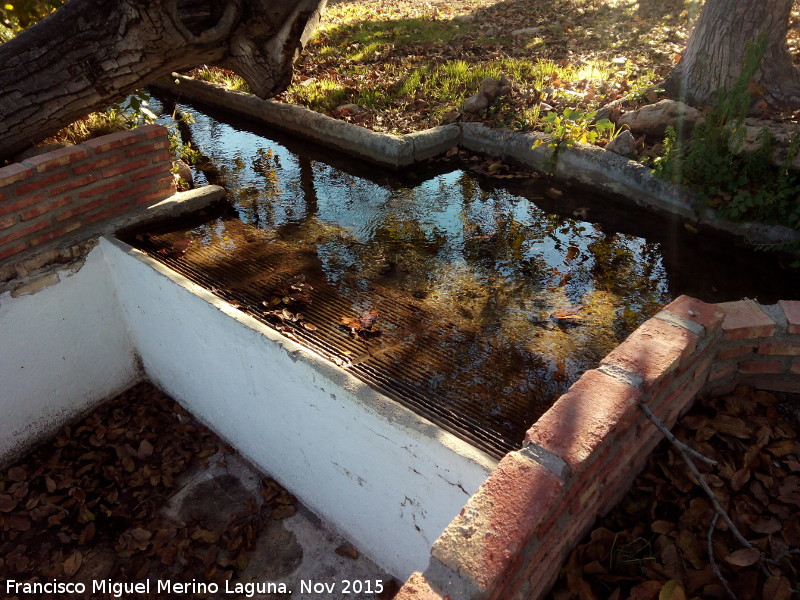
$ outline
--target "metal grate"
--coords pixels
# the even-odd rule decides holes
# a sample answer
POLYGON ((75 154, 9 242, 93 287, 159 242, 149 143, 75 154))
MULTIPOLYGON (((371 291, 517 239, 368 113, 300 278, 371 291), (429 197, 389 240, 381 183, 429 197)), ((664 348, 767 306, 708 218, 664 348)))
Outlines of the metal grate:
POLYGON ((464 347, 476 341, 475 333, 464 332, 452 323, 443 322, 407 293, 376 284, 365 293, 354 294, 328 279, 314 248, 283 240, 274 234, 250 226, 228 215, 207 223, 203 235, 198 234, 198 221, 183 220, 180 224, 152 226, 120 233, 118 237, 267 325, 349 371, 355 377, 447 431, 496 458, 520 447, 526 430, 546 408, 532 403, 524 368, 517 373, 503 373, 503 382, 512 379, 522 382, 513 393, 502 393, 496 374, 476 372, 462 358, 470 353, 464 347), (270 307, 263 305, 289 280, 301 273, 312 287, 310 304, 288 305, 289 310, 302 313, 303 321, 312 325, 313 331, 298 323, 283 323, 270 314, 270 307), (357 316, 368 306, 378 310, 380 334, 365 340, 356 338, 341 322, 343 316, 357 316), (182 254, 187 238, 192 240, 182 254))

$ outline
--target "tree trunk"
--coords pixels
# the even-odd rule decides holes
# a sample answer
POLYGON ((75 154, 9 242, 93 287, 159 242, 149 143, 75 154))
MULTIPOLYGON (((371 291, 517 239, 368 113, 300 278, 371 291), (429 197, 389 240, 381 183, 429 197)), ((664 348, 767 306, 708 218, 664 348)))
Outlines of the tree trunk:
POLYGON ((730 90, 742 71, 747 47, 763 38, 766 44, 766 49, 754 76, 750 89, 755 101, 761 99, 770 107, 776 109, 795 108, 800 106, 800 72, 793 66, 786 42, 790 12, 794 0, 706 0, 705 4, 681 60, 663 84, 669 95, 696 107, 715 104, 718 90, 730 90))
POLYGON ((221 66, 233 70, 246 80, 252 92, 261 97, 282 92, 291 81, 292 61, 317 22, 326 0, 109 0, 71 0, 50 16, 0 47, 0 159, 7 158, 41 140, 88 113, 106 107, 114 101, 162 76, 204 64, 221 66))

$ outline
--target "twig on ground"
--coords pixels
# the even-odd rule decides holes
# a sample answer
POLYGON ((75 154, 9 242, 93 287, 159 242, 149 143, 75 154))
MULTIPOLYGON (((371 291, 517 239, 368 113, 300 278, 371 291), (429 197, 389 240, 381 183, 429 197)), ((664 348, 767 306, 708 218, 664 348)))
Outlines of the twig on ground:
MULTIPOLYGON (((718 499, 691 459, 688 446, 679 441, 667 428, 652 412, 646 405, 640 404, 642 409, 651 421, 667 438, 677 448, 691 472, 697 481, 711 501, 715 509, 727 524, 733 534, 740 543, 747 548, 752 549, 753 545, 745 539, 733 523, 726 511, 721 506, 718 499)), ((691 455, 697 455, 710 464, 716 464, 716 462, 692 450, 691 455)))
POLYGON ((676 438, 661 422, 654 414, 648 406, 644 404, 640 404, 642 409, 648 417, 665 436, 669 441, 679 449, 686 452, 692 456, 710 465, 715 466, 718 464, 715 460, 709 458, 691 448, 676 438))
MULTIPOLYGON (((721 516, 734 536, 745 548, 752 549, 755 547, 740 533, 728 514, 721 506, 718 499, 693 462, 690 456, 696 456, 710 464, 716 464, 716 462, 691 449, 677 439, 651 410, 644 403, 639 406, 653 423, 678 450, 694 477, 714 506, 716 513, 713 523, 716 523, 717 516, 721 516)), ((770 573, 764 562, 774 562, 768 559, 760 558, 759 563, 762 570, 768 577, 770 573)))
POLYGON ((709 558, 709 562, 712 570, 727 591, 730 597, 736 600, 736 596, 730 587, 726 579, 722 574, 717 565, 713 551, 713 534, 720 512, 715 512, 708 530, 707 537, 707 549, 709 558))

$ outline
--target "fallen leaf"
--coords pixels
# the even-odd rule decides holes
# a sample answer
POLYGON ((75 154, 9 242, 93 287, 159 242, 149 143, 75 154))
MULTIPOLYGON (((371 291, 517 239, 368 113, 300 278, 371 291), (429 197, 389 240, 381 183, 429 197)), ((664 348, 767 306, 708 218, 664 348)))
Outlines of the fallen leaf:
POLYGON ((126 455, 121 458, 121 463, 125 471, 129 473, 133 473, 136 469, 135 462, 130 456, 126 455))
POLYGON ((78 521, 80 523, 87 523, 95 520, 95 514, 84 505, 79 506, 78 521))
POLYGON ((779 531, 782 529, 782 525, 780 521, 773 517, 761 517, 755 521, 750 525, 750 529, 756 533, 768 535, 779 531))
POLYGON ((11 496, 7 494, 0 494, 0 512, 8 513, 15 509, 18 503, 15 499, 11 496))
POLYGON ((669 580, 664 584, 659 593, 658 600, 686 600, 686 595, 684 589, 677 580, 669 580))
POLYGON ((15 481, 17 482, 26 480, 26 472, 24 468, 19 466, 16 466, 9 469, 7 473, 7 476, 10 481, 15 481))
POLYGON ((630 594, 630 600, 656 600, 661 590, 662 586, 660 582, 650 580, 640 583, 632 588, 630 594))
POLYGON ((335 551, 336 554, 350 559, 355 560, 359 558, 359 553, 354 547, 344 544, 336 548, 335 551))
POLYGON ((791 600, 793 591, 791 582, 785 576, 772 576, 768 577, 764 584, 762 598, 765 600, 791 600))
POLYGON ((736 471, 731 479, 731 486, 733 490, 738 491, 749 481, 751 476, 751 471, 747 468, 736 471))
POLYGON ((761 558, 761 551, 756 548, 746 548, 735 551, 724 558, 726 562, 732 565, 740 567, 746 567, 754 564, 761 558))
POLYGON ((85 526, 81 532, 79 540, 79 545, 84 545, 89 542, 93 540, 95 533, 95 526, 93 522, 91 522, 85 526))
POLYGON ((672 532, 675 528, 675 524, 669 521, 660 520, 656 520, 650 526, 651 530, 655 533, 666 535, 672 532))
POLYGON ((200 528, 191 535, 192 539, 197 540, 201 540, 208 543, 215 544, 219 539, 219 534, 213 531, 206 529, 200 528))
POLYGON ((683 554, 686 560, 688 560, 695 569, 702 569, 706 562, 705 549, 701 541, 695 534, 688 530, 684 529, 678 533, 676 540, 676 544, 683 554))
POLYGON ((31 525, 30 521, 26 516, 19 514, 13 514, 8 517, 6 521, 9 528, 13 530, 20 531, 28 531, 31 525))
POLYGON ((550 317, 558 321, 579 322, 584 321, 585 317, 577 313, 584 308, 582 305, 576 305, 574 306, 568 306, 550 313, 550 317))
POLYGON ((154 448, 152 444, 147 440, 142 440, 137 451, 137 458, 142 459, 147 458, 153 454, 154 448))
POLYGON ((708 423, 719 432, 742 439, 749 439, 751 433, 749 428, 744 420, 723 413, 721 413, 708 423))
POLYGON ((65 560, 63 566, 65 575, 69 577, 73 576, 77 572, 81 565, 83 557, 80 551, 76 551, 65 560))
POLYGON ((785 439, 774 443, 767 446, 767 450, 774 456, 781 457, 791 454, 800 454, 800 446, 796 440, 785 439))

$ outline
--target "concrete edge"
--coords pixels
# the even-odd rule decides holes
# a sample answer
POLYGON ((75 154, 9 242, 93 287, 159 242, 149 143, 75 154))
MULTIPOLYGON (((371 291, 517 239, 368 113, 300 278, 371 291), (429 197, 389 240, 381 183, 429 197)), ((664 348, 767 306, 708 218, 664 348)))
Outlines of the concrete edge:
POLYGON ((781 244, 800 241, 800 232, 783 226, 754 223, 735 223, 720 217, 711 209, 701 205, 693 192, 655 177, 648 167, 596 146, 581 144, 561 149, 554 166, 552 149, 548 147, 549 137, 540 133, 513 132, 491 128, 479 123, 464 123, 445 125, 401 136, 377 133, 363 127, 322 115, 304 107, 268 100, 262 100, 251 94, 233 90, 173 73, 172 80, 165 79, 150 85, 252 119, 380 165, 398 169, 438 156, 455 146, 471 151, 514 161, 544 172, 551 172, 556 180, 590 187, 603 194, 622 198, 640 207, 665 215, 674 215, 691 223, 729 234, 756 245, 781 244), (533 143, 545 142, 534 150, 533 143))
POLYGON ((280 130, 301 136, 377 164, 397 169, 414 164, 440 154, 459 143, 460 129, 458 125, 447 125, 403 136, 378 133, 363 127, 326 116, 306 108, 266 99, 261 99, 251 94, 233 90, 228 90, 207 82, 196 80, 174 73, 171 80, 164 79, 154 83, 151 86, 193 99, 263 123, 280 130))
POLYGON ((423 437, 435 440, 449 450, 473 462, 489 472, 500 462, 488 455, 385 396, 354 377, 343 368, 337 367, 324 357, 280 334, 251 316, 237 309, 227 302, 141 251, 112 236, 102 236, 99 243, 103 246, 111 246, 145 264, 161 275, 214 307, 231 318, 239 325, 258 332, 261 336, 275 343, 295 360, 300 356, 311 365, 320 376, 351 392, 355 398, 365 409, 378 415, 392 423, 414 432, 423 437))

